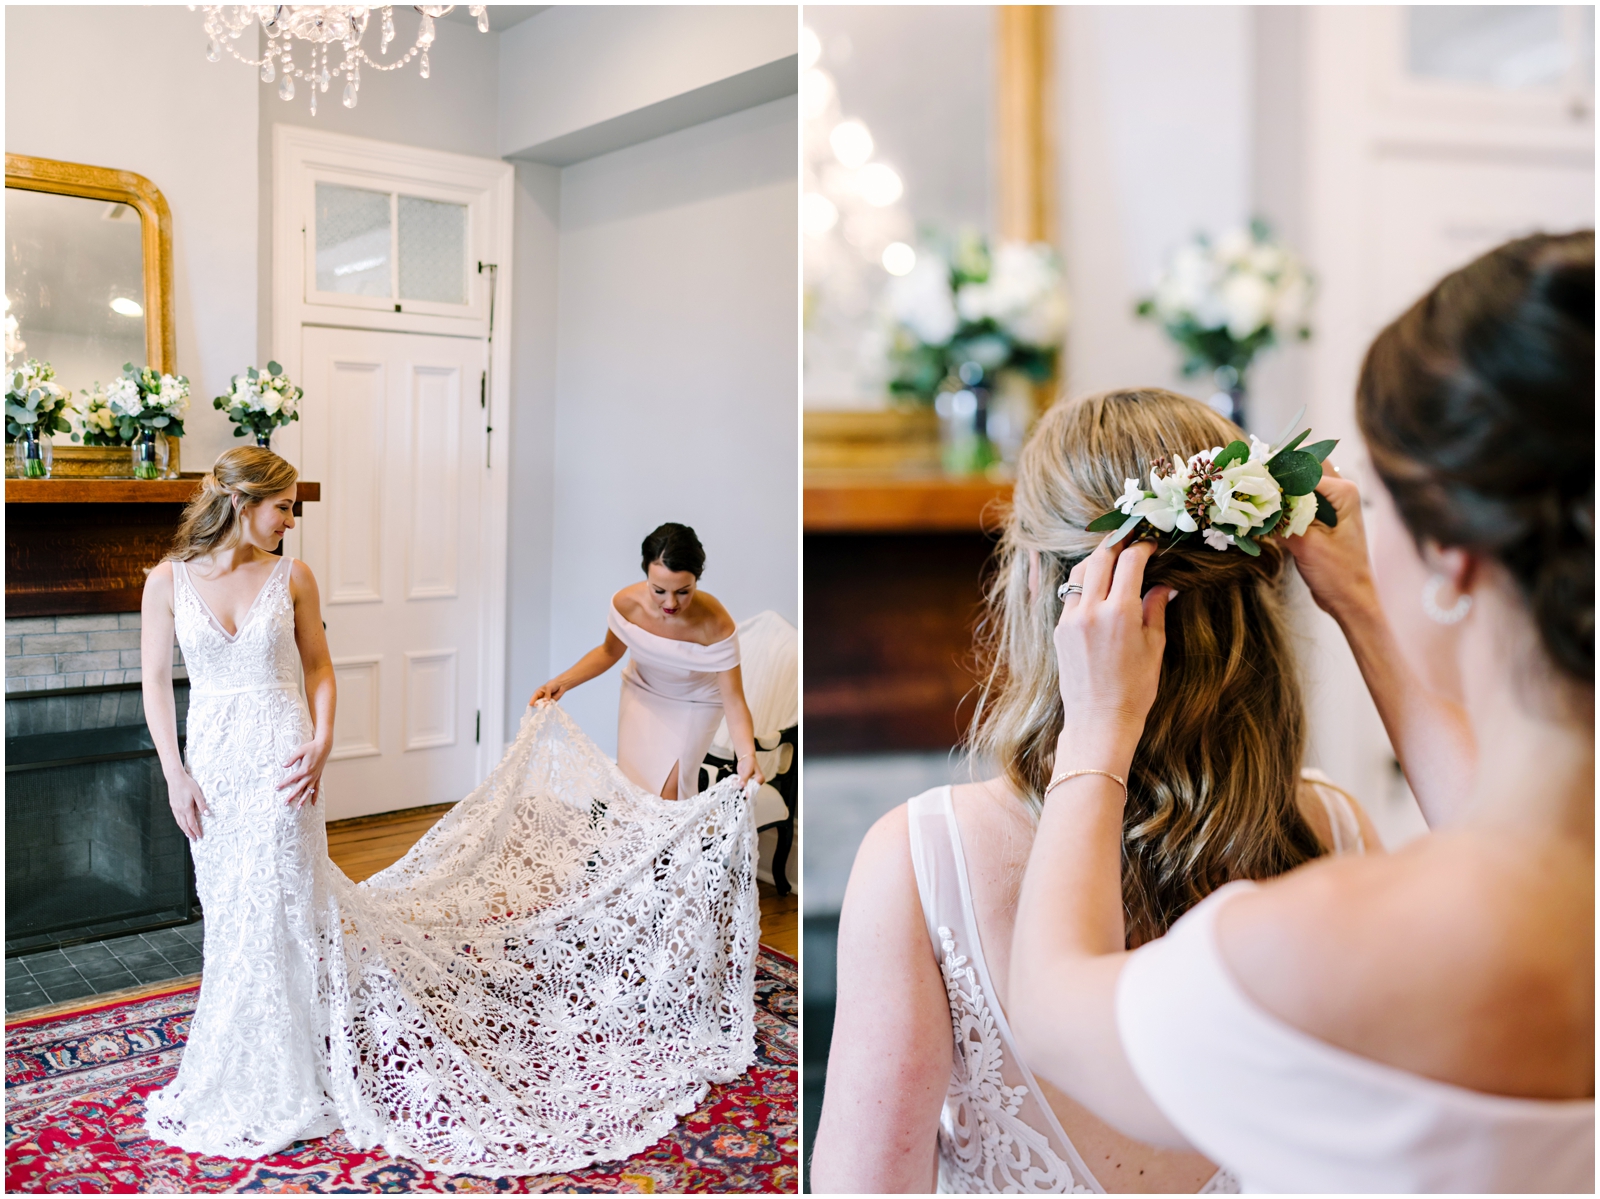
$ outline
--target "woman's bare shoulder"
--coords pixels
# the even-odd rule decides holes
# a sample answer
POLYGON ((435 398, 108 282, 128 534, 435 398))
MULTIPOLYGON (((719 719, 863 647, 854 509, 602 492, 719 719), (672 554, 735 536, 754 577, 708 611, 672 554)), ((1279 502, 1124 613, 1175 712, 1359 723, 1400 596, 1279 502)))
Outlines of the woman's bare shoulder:
POLYGON ((696 590, 696 602, 705 604, 706 622, 705 628, 710 635, 709 645, 724 640, 736 631, 736 622, 722 603, 711 593, 701 590, 696 590))
POLYGON ((1592 1094, 1593 912, 1592 860, 1585 885, 1582 867, 1508 849, 1481 837, 1432 834, 1391 855, 1325 857, 1243 895, 1219 912, 1217 934, 1222 958, 1246 994, 1269 1013, 1308 1034, 1350 1052, 1443 1082, 1496 1094, 1544 1096, 1592 1094))

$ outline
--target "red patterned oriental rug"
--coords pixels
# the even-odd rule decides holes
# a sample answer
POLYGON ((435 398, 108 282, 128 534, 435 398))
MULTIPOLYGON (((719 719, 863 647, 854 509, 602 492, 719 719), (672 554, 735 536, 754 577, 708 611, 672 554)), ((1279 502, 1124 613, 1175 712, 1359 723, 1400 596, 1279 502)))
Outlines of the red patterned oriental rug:
POLYGON ((714 1086, 701 1106, 651 1149, 621 1162, 600 1163, 577 1172, 506 1179, 437 1174, 382 1152, 359 1152, 338 1132, 260 1161, 242 1161, 189 1154, 149 1138, 144 1129, 144 1099, 174 1077, 198 995, 197 985, 61 1016, 19 1021, 6 1027, 6 1192, 131 1193, 259 1192, 322 1193, 407 1192, 442 1193, 531 1193, 798 1192, 797 1069, 797 964, 763 945, 758 961, 756 992, 757 1058, 750 1071, 731 1084, 714 1086))

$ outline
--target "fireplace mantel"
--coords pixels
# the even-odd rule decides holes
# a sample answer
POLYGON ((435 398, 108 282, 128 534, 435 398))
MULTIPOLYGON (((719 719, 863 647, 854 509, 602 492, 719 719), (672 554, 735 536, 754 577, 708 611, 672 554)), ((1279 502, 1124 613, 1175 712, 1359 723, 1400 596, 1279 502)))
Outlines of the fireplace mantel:
MULTIPOLYGON (((7 479, 5 614, 14 617, 138 611, 146 574, 167 552, 184 506, 200 488, 202 475, 197 474, 170 480, 99 479, 7 479)), ((294 510, 299 515, 302 503, 320 501, 320 483, 299 482, 294 510)))

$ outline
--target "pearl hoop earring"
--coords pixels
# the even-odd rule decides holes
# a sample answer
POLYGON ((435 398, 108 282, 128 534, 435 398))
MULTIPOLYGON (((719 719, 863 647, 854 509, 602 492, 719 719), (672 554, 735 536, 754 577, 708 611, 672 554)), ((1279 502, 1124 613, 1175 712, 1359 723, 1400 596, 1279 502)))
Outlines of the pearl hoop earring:
POLYGON ((1461 593, 1454 605, 1447 609, 1440 607, 1437 601, 1439 589, 1446 581, 1445 576, 1435 573, 1430 576, 1422 591, 1421 601, 1425 614, 1434 622, 1444 625, 1455 625, 1466 617, 1471 610, 1473 601, 1471 595, 1461 593))

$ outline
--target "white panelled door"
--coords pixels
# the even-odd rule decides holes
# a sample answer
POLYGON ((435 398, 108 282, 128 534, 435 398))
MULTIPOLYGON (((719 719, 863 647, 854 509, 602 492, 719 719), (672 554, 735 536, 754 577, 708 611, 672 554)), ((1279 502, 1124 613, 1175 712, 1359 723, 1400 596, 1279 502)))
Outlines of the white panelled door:
POLYGON ((301 551, 317 578, 339 692, 333 751, 323 779, 329 820, 459 800, 476 784, 482 681, 483 583, 480 556, 480 496, 485 483, 485 419, 479 403, 486 344, 478 339, 306 326, 303 331, 302 477, 322 482, 322 500, 303 509, 301 551))

